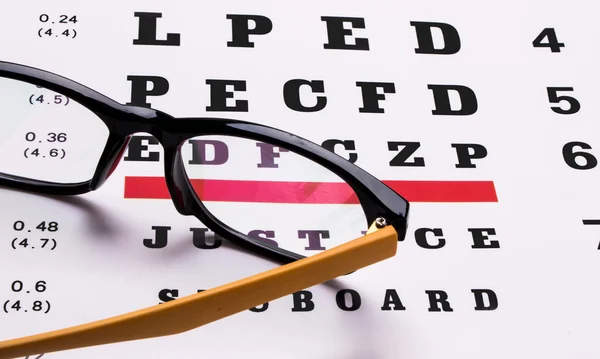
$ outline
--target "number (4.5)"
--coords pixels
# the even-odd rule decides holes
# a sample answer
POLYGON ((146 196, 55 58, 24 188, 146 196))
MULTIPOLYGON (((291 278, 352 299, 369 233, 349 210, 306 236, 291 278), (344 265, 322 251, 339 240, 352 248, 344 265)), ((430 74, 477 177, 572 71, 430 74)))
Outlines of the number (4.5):
POLYGON ((551 52, 555 53, 557 52, 561 52, 561 48, 566 46, 565 44, 558 41, 556 33, 554 28, 545 28, 532 42, 534 48, 550 48, 551 52), (544 39, 547 39, 547 42, 544 42, 544 39))

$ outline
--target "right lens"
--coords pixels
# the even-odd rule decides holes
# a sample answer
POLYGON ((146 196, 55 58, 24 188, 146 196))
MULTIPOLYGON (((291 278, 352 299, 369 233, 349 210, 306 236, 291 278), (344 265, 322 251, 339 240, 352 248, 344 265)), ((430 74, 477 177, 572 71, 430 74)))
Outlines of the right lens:
POLYGON ((88 109, 64 95, 21 81, 0 77, 0 172, 30 179, 62 184, 84 182, 92 178, 110 132, 104 122, 88 109))
POLYGON ((181 150, 185 170, 196 194, 210 212, 228 226, 272 247, 279 248, 308 257, 353 240, 362 236, 368 225, 364 212, 355 193, 348 183, 327 168, 288 149, 255 140, 229 136, 198 136, 188 140, 181 150))

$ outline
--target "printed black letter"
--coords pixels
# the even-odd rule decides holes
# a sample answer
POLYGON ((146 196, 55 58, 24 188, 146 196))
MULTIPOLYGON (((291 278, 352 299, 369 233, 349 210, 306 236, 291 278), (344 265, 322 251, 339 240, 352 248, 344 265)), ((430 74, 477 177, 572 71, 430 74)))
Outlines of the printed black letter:
POLYGON ((428 228, 420 228, 415 231, 415 239, 418 245, 423 248, 428 249, 438 249, 444 247, 446 242, 445 238, 440 238, 443 236, 443 232, 441 228, 436 228, 432 229, 428 228), (429 232, 433 233, 433 236, 438 237, 438 242, 434 245, 430 245, 427 240, 426 234, 429 232))
POLYGON ((391 304, 392 305, 394 306, 393 310, 406 310, 401 301, 398 294, 395 289, 387 289, 386 292, 384 302, 382 308, 381 306, 381 310, 385 311, 389 311, 392 310, 391 304))
POLYGON ((424 157, 415 157, 413 162, 405 162, 414 153, 415 153, 420 146, 420 142, 388 142, 388 151, 397 151, 400 145, 405 147, 389 162, 390 166, 418 167, 425 167, 424 157))
POLYGON ((358 292, 354 290, 348 289, 344 289, 339 291, 336 295, 336 302, 339 308, 344 311, 355 311, 359 309, 361 305, 361 298, 358 292), (350 294, 350 304, 348 305, 346 301, 346 294, 350 294))
POLYGON ((254 47, 254 43, 249 41, 249 35, 264 35, 269 33, 272 29, 272 23, 270 19, 264 16, 258 15, 227 15, 226 18, 230 20, 232 25, 232 41, 227 42, 227 47, 247 47, 251 48, 254 47), (250 29, 250 24, 251 20, 254 24, 254 28, 250 29))
POLYGON ((473 289, 472 292, 474 294, 476 305, 474 309, 477 311, 481 311, 486 310, 490 311, 498 309, 498 302, 496 294, 493 290, 485 289, 473 289), (489 306, 485 306, 485 301, 483 297, 484 293, 487 297, 489 302, 489 306))
POLYGON ((168 232, 172 228, 168 226, 152 226, 152 228, 155 232, 155 236, 154 240, 146 238, 143 239, 143 245, 148 248, 162 248, 166 247, 167 243, 168 236, 168 232))
POLYGON ((428 89, 432 90, 434 98, 435 108, 432 112, 433 115, 442 115, 465 116, 472 115, 477 111, 478 107, 477 99, 475 93, 469 88, 465 86, 455 85, 428 85, 428 89), (461 104, 461 108, 457 110, 453 110, 451 107, 449 93, 450 90, 458 92, 461 104))
POLYGON ((303 290, 298 292, 293 293, 293 305, 292 312, 305 312, 312 311, 315 307, 314 303, 312 300, 313 294, 307 290, 303 290))
POLYGON ((167 93, 169 89, 169 83, 166 78, 155 76, 132 76, 127 76, 127 80, 131 81, 131 102, 126 103, 127 105, 131 105, 150 108, 151 104, 146 102, 148 96, 161 96, 167 93), (148 89, 149 82, 152 86, 152 89, 148 89))
POLYGON ((327 103, 327 98, 324 96, 316 96, 317 101, 315 105, 311 107, 307 107, 302 104, 300 98, 300 87, 304 85, 310 87, 313 93, 324 93, 324 82, 320 80, 311 81, 299 79, 294 79, 285 83, 283 92, 284 94, 284 101, 288 108, 300 112, 316 112, 324 109, 327 103))
POLYGON ((415 53, 420 54, 433 54, 448 55, 457 53, 460 50, 461 46, 460 38, 457 30, 453 26, 444 23, 426 22, 421 22, 413 21, 409 23, 415 27, 419 47, 415 49, 415 53), (444 43, 444 47, 440 49, 435 49, 433 42, 433 36, 431 30, 434 27, 438 28, 442 32, 444 43))
POLYGON ((449 302, 447 301, 448 297, 447 293, 444 291, 435 291, 424 291, 428 294, 430 305, 428 312, 437 312, 444 311, 451 312, 454 310, 450 306, 449 302), (438 304, 443 305, 441 309, 438 304))
POLYGON ((168 33, 166 40, 158 40, 156 32, 157 30, 157 19, 162 17, 162 13, 157 13, 135 12, 134 16, 139 18, 138 39, 133 39, 133 44, 138 45, 152 45, 175 46, 180 46, 180 34, 172 33, 168 33))
MULTIPOLYGON (((330 139, 323 142, 322 145, 324 148, 339 155, 341 155, 335 151, 335 145, 342 145, 343 149, 355 151, 356 150, 355 146, 355 142, 352 140, 344 140, 330 139)), ((358 160, 358 154, 354 152, 349 154, 347 159, 349 162, 354 163, 358 160)))
POLYGON ((386 83, 364 82, 356 82, 356 85, 361 88, 362 95, 363 101, 363 107, 359 108, 359 113, 385 113, 384 109, 379 107, 379 100, 385 100, 385 93, 395 93, 395 87, 394 83, 386 83), (378 88, 382 88, 383 92, 382 94, 378 93, 378 88))
POLYGON ((484 242, 489 239, 487 235, 496 235, 495 228, 469 228, 468 230, 471 234, 473 239, 473 243, 472 248, 476 249, 489 248, 500 248, 499 242, 495 240, 491 240, 487 246, 484 242))
POLYGON ((141 161, 156 162, 160 160, 160 152, 154 151, 148 151, 148 144, 149 145, 158 145, 159 143, 155 137, 151 136, 141 136, 137 135, 131 137, 128 145, 127 154, 123 159, 125 161, 141 161), (146 154, 142 151, 147 151, 146 154))
POLYGON ((358 50, 369 50, 369 44, 367 38, 358 38, 354 39, 354 44, 347 43, 345 36, 352 35, 352 29, 344 29, 344 23, 350 23, 353 28, 365 29, 365 23, 364 18, 340 17, 334 17, 322 16, 321 20, 326 22, 329 43, 324 44, 324 49, 335 49, 358 50))
POLYGON ((233 86, 233 91, 246 91, 246 81, 226 80, 206 80, 206 84, 210 86, 210 91, 211 105, 206 107, 206 111, 223 111, 248 112, 248 100, 235 100, 235 106, 227 106, 227 98, 233 98, 234 92, 228 92, 226 86, 233 86))
POLYGON ((476 165, 471 162, 472 159, 484 159, 487 155, 487 149, 483 145, 477 144, 451 144, 451 147, 456 149, 457 156, 458 162, 455 166, 457 168, 476 168, 476 165))

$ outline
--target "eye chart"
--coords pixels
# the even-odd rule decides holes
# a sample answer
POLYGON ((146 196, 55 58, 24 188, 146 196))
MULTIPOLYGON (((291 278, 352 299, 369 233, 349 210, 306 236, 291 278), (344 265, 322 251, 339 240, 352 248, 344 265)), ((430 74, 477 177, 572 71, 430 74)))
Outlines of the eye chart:
MULTIPOLYGON (((234 118, 281 128, 322 145, 389 183, 411 203, 409 230, 395 257, 322 285, 318 285, 188 332, 166 337, 44 354, 37 358, 266 358, 372 359, 479 358, 597 358, 596 338, 600 285, 593 279, 600 268, 599 114, 597 109, 599 36, 595 24, 596 4, 588 1, 442 1, 406 2, 310 1, 299 3, 267 1, 202 2, 141 0, 94 2, 34 0, 10 4, 0 25, 3 60, 40 68, 73 79, 119 102, 158 109, 176 116, 234 118)), ((132 138, 117 169, 100 190, 84 195, 59 198, 0 188, 0 341, 63 328, 163 303, 277 267, 276 263, 245 253, 218 238, 208 241, 209 231, 197 218, 180 216, 170 200, 163 180, 163 150, 155 138, 141 132, 132 138)), ((254 228, 270 239, 282 235, 273 216, 273 228, 254 228)), ((308 230, 287 219, 286 235, 308 230)), ((249 162, 261 157, 258 151, 245 153, 249 162)), ((2 151, 21 150, 6 145, 2 151)))

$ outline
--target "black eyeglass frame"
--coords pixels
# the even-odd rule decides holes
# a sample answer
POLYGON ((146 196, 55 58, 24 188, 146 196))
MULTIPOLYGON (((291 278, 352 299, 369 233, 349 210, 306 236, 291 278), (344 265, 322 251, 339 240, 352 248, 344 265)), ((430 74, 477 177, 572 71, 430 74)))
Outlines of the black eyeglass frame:
POLYGON ((304 256, 279 248, 271 247, 228 226, 212 215, 195 192, 186 174, 179 149, 184 142, 193 137, 215 135, 234 136, 269 143, 299 154, 329 169, 349 184, 356 194, 366 217, 368 225, 381 217, 397 231, 399 241, 404 241, 408 224, 409 202, 385 184, 361 168, 317 144, 288 132, 256 123, 227 118, 199 117, 177 118, 161 111, 150 108, 121 104, 79 83, 48 71, 20 64, 0 61, 0 76, 29 83, 64 95, 90 110, 104 122, 109 131, 108 139, 93 176, 89 181, 71 184, 59 184, 0 173, 0 186, 53 195, 78 195, 99 189, 108 178, 122 156, 131 136, 137 133, 149 133, 163 146, 165 179, 172 200, 178 212, 183 215, 193 215, 216 234, 232 243, 257 254, 284 264, 304 258, 304 256))

